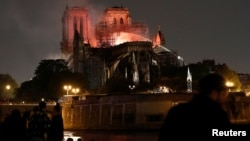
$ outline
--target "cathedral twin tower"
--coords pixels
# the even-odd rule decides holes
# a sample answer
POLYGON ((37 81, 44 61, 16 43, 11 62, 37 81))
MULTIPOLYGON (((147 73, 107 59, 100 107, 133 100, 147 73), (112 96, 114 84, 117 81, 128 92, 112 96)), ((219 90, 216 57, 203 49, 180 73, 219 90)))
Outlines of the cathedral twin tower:
POLYGON ((144 23, 138 22, 132 22, 128 8, 118 7, 107 8, 104 12, 102 16, 100 16, 100 21, 97 23, 92 23, 91 17, 89 12, 86 8, 74 7, 70 8, 66 6, 62 19, 63 27, 61 47, 61 51, 63 55, 69 54, 73 52, 73 47, 74 33, 76 29, 79 33, 82 38, 83 36, 84 43, 88 43, 95 48, 111 46, 117 45, 117 40, 124 40, 124 42, 139 40, 148 40, 148 27, 144 23), (121 36, 121 33, 127 33, 126 36, 121 36))
POLYGON ((77 30, 81 36, 85 38, 86 42, 90 37, 91 39, 91 26, 90 19, 88 11, 84 8, 72 8, 66 7, 66 9, 64 12, 63 18, 62 19, 63 27, 61 47, 61 53, 64 55, 68 55, 72 53, 73 51, 73 46, 74 34, 75 30, 77 30))

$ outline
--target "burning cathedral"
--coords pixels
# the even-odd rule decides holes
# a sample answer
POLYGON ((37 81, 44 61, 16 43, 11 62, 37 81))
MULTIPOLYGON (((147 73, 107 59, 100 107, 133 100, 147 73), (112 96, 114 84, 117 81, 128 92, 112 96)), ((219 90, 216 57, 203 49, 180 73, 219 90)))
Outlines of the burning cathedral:
POLYGON ((120 7, 115 7, 107 8, 97 23, 94 24, 91 15, 88 10, 88 9, 80 7, 69 7, 67 6, 64 12, 62 20, 63 30, 62 34, 61 49, 62 57, 68 61, 69 65, 73 72, 81 73, 88 78, 91 89, 97 89, 105 85, 106 81, 112 78, 122 77, 135 86, 142 85, 146 83, 149 84, 155 82, 160 75, 160 70, 162 66, 174 65, 175 66, 180 66, 184 65, 184 60, 177 53, 172 51, 165 47, 165 41, 163 33, 161 31, 160 27, 158 27, 158 31, 154 37, 150 40, 148 26, 141 22, 134 22, 130 16, 128 8, 120 7))

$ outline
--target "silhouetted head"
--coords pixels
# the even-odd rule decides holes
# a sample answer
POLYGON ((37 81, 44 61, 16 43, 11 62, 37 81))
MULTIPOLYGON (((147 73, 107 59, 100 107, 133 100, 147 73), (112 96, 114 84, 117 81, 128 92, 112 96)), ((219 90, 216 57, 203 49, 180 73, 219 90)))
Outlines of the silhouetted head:
POLYGON ((199 87, 200 93, 205 95, 209 95, 213 90, 219 91, 218 92, 226 89, 227 88, 226 86, 226 82, 223 76, 222 76, 218 74, 212 73, 210 74, 209 74, 200 80, 199 87))
POLYGON ((44 109, 46 108, 46 102, 44 101, 40 101, 39 104, 39 108, 44 109))
POLYGON ((13 109, 11 112, 11 116, 14 117, 20 118, 21 117, 21 113, 19 109, 13 109))
POLYGON ((222 104, 227 100, 228 90, 226 86, 226 81, 222 75, 214 73, 211 73, 209 74, 200 80, 199 84, 199 88, 200 94, 201 95, 207 96, 219 103, 222 104))

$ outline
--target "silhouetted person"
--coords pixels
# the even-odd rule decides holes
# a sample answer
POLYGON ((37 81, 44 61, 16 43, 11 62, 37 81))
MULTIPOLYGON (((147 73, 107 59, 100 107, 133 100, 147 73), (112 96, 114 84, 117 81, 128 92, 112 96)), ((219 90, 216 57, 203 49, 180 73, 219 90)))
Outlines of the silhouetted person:
POLYGON ((20 140, 23 141, 25 140, 26 130, 25 123, 24 125, 21 117, 21 113, 19 109, 13 109, 11 112, 11 114, 5 118, 3 125, 4 139, 3 137, 2 141, 16 141, 20 140))
POLYGON ((179 104, 171 108, 167 114, 165 121, 160 131, 159 137, 159 141, 165 141, 171 139, 177 140, 181 138, 188 139, 191 137, 206 137, 212 137, 212 129, 226 130, 230 130, 231 124, 227 113, 224 109, 224 105, 226 104, 228 94, 228 90, 225 84, 225 80, 220 74, 211 73, 206 76, 200 80, 199 85, 199 93, 195 95, 190 101, 185 103, 179 104))
POLYGON ((30 141, 46 141, 47 139, 48 130, 50 125, 50 120, 46 111, 46 102, 42 101, 40 103, 39 101, 39 106, 38 108, 34 108, 32 112, 28 126, 28 134, 30 141))
POLYGON ((2 122, 4 121, 0 122, 0 140, 4 140, 4 125, 3 127, 4 122, 2 122))
POLYGON ((48 137, 48 141, 63 141, 64 135, 64 130, 63 119, 61 113, 61 107, 58 103, 56 106, 55 105, 52 112, 52 116, 51 125, 49 131, 48 137))

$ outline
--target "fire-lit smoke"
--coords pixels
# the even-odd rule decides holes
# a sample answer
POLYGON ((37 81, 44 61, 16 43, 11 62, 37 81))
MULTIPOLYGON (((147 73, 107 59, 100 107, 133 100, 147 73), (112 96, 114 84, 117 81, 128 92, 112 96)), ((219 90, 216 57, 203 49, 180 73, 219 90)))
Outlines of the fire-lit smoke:
POLYGON ((151 40, 147 38, 141 35, 140 35, 133 33, 124 32, 120 32, 118 33, 114 33, 113 36, 115 41, 114 44, 117 45, 127 42, 138 41, 149 41, 151 40))

